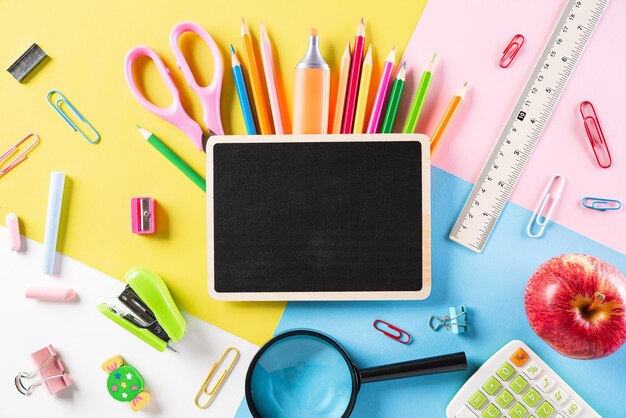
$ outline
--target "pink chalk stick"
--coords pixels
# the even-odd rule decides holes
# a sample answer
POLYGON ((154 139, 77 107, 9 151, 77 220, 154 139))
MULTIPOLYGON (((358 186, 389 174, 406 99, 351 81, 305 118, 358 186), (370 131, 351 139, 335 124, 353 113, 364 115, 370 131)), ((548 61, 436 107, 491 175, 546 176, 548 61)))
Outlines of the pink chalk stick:
POLYGON ((32 286, 26 290, 25 294, 26 298, 36 299, 40 300, 62 302, 68 302, 74 299, 76 295, 73 289, 53 287, 39 286, 32 286))

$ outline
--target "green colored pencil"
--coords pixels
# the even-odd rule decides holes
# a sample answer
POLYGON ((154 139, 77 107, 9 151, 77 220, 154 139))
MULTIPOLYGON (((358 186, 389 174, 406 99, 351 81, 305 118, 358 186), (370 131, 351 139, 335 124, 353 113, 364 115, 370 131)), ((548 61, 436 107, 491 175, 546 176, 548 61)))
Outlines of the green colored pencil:
POLYGON ((137 125, 137 127, 144 138, 166 158, 180 170, 184 174, 204 191, 206 192, 206 180, 196 172, 166 145, 151 132, 137 125))
POLYGON ((406 62, 404 62, 396 77, 391 90, 390 96, 382 126, 381 133, 391 133, 396 119, 398 108, 404 87, 405 83, 406 67, 406 62))
POLYGON ((414 133, 423 107, 428 93, 434 68, 434 63, 436 58, 436 54, 434 54, 427 69, 423 73, 409 114, 404 128, 403 133, 414 133))

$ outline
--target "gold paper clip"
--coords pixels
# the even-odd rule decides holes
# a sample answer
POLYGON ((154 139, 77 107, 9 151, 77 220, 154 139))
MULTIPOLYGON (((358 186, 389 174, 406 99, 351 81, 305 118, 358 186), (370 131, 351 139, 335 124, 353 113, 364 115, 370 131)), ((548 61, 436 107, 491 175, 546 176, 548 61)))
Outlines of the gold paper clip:
POLYGON ((240 355, 240 353, 238 349, 234 347, 229 347, 224 352, 218 361, 214 363, 207 376, 196 395, 194 402, 197 407, 202 409, 206 408, 210 405, 217 394, 218 391, 233 368, 240 355), (218 367, 223 364, 230 351, 234 353, 233 359, 212 388, 209 391, 208 386, 211 380, 216 374, 218 367), (207 402, 201 405, 199 401, 203 394, 208 396, 207 402))
POLYGON ((27 159, 27 155, 34 147, 38 145, 39 141, 38 135, 34 133, 29 133, 21 139, 4 153, 0 157, 0 177, 7 173, 20 163, 27 159), (29 137, 34 137, 34 141, 30 145, 3 167, 2 166, 4 161, 10 156, 15 153, 19 146, 25 142, 29 137))

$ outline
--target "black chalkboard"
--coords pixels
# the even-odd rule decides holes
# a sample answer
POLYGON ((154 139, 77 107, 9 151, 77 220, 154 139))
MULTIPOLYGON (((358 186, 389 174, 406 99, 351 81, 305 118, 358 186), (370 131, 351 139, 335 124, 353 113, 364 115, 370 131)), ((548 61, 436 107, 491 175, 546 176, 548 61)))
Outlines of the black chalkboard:
POLYGON ((210 155, 212 171, 212 199, 206 203, 213 206, 213 257, 214 291, 218 293, 259 292, 377 292, 420 291, 423 285, 422 144, 416 141, 370 141, 330 142, 216 143, 210 155))

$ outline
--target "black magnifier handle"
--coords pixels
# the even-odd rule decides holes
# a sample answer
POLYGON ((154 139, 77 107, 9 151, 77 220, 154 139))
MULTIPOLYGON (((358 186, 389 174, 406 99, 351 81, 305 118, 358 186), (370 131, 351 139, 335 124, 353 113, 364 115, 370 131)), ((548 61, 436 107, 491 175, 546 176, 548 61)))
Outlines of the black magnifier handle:
POLYGON ((466 370, 468 368, 466 356, 464 352, 450 354, 415 360, 368 368, 360 370, 361 382, 366 383, 401 378, 418 376, 432 374, 466 370))

